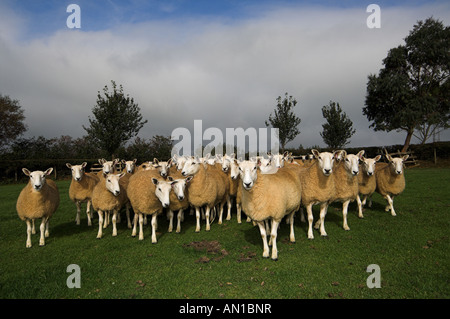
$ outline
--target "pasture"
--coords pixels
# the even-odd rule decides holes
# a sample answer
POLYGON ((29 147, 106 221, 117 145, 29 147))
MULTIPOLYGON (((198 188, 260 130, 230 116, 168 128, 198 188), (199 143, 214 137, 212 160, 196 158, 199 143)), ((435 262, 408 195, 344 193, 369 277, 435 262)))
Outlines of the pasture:
MULTIPOLYGON (((70 298, 93 299, 98 298, 237 299, 358 298, 450 298, 449 218, 450 204, 450 168, 414 168, 405 170, 406 190, 393 202, 398 216, 394 217, 384 211, 385 201, 380 195, 374 194, 372 208, 365 208, 364 219, 358 219, 356 202, 350 203, 348 220, 350 231, 342 230, 341 204, 335 203, 330 206, 325 221, 328 238, 324 238, 315 230, 313 240, 307 240, 307 223, 301 223, 297 212, 295 222, 296 243, 289 243, 289 226, 282 221, 278 234, 279 261, 262 258, 262 243, 259 230, 243 220, 242 224, 237 223, 234 208, 232 219, 219 225, 216 219, 207 233, 203 220, 201 233, 195 233, 195 217, 186 213, 180 234, 167 232, 168 224, 164 214, 158 217, 158 244, 151 244, 150 223, 144 226, 145 240, 131 237, 131 230, 126 227, 125 215, 122 211, 122 223, 118 225, 118 236, 113 238, 111 224, 104 232, 103 239, 96 239, 99 218, 95 212, 92 226, 88 228, 84 204, 81 225, 75 225, 76 208, 68 197, 69 181, 57 181, 61 199, 60 206, 50 222, 50 235, 44 247, 39 247, 39 221, 36 225, 37 234, 31 236, 33 247, 25 248, 26 224, 17 217, 15 203, 23 184, 0 186, 0 299, 29 298, 70 298), (379 264, 381 275, 381 288, 367 288, 366 280, 371 274, 365 270, 371 264, 379 264), (81 288, 68 288, 66 281, 70 274, 66 270, 71 263, 79 265, 81 272, 81 288)), ((318 207, 314 206, 315 222, 318 216, 318 207)))

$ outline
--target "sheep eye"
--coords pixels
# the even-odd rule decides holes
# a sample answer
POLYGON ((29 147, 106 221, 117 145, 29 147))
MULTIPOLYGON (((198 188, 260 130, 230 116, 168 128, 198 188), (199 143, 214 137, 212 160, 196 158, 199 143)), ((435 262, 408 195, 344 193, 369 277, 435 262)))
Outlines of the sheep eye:
POLYGON ((319 156, 318 159, 321 160, 322 160, 321 156, 319 156))

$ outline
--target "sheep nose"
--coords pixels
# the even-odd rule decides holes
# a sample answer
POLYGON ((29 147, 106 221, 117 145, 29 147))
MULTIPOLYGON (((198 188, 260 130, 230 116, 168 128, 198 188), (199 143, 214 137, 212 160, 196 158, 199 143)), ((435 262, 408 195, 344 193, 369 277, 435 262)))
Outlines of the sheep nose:
POLYGON ((182 174, 183 176, 187 176, 186 172, 183 171, 182 174))
POLYGON ((228 170, 228 168, 222 168, 223 172, 227 172, 228 170))
POLYGON ((114 194, 116 196, 118 196, 120 193, 120 191, 115 191, 114 194))
POLYGON ((76 181, 80 181, 82 179, 80 177, 76 177, 75 179, 76 181))
POLYGON ((38 190, 40 189, 42 185, 34 185, 34 187, 37 191, 38 190))
POLYGON ((164 203, 162 204, 163 208, 166 208, 170 205, 168 203, 164 203))
POLYGON ((396 171, 396 172, 399 176, 402 172, 403 171, 396 171))
POLYGON ((353 173, 352 171, 353 175, 358 175, 359 171, 353 171, 353 173))
POLYGON ((178 198, 181 202, 184 198, 184 196, 178 196, 178 198))
POLYGON ((327 175, 328 174, 331 172, 331 169, 324 169, 324 171, 327 175))
POLYGON ((246 188, 250 188, 251 184, 252 183, 244 183, 244 185, 246 188))

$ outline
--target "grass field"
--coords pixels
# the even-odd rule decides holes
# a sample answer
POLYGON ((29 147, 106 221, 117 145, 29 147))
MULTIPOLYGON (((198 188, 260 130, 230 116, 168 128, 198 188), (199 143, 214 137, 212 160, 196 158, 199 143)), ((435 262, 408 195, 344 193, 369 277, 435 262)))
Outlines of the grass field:
MULTIPOLYGON (((98 216, 94 215, 94 225, 88 228, 85 213, 79 226, 75 225, 75 206, 68 198, 69 181, 58 181, 61 198, 60 208, 50 221, 50 235, 44 247, 39 247, 39 234, 32 235, 33 248, 25 248, 26 226, 18 217, 15 208, 16 198, 24 185, 0 185, 0 298, 188 298, 249 299, 342 298, 450 298, 449 220, 450 200, 450 169, 427 169, 415 168, 406 170, 407 187, 404 193, 395 200, 396 218, 384 212, 385 202, 377 193, 373 196, 373 208, 364 210, 365 219, 357 218, 355 202, 350 205, 348 221, 351 231, 343 231, 340 205, 334 204, 329 208, 325 223, 329 238, 322 238, 316 230, 314 240, 307 240, 307 225, 300 222, 298 215, 295 222, 296 244, 289 243, 289 226, 282 222, 278 237, 279 260, 262 259, 262 243, 259 230, 248 223, 237 224, 234 210, 232 220, 218 226, 217 220, 212 224, 210 232, 206 232, 204 222, 200 233, 195 233, 195 216, 186 215, 181 234, 167 233, 168 224, 164 216, 159 216, 158 243, 152 245, 150 224, 145 227, 145 239, 141 241, 131 237, 131 232, 123 221, 118 227, 118 237, 112 237, 112 225, 107 228, 102 239, 96 239, 98 216), (365 270, 369 264, 379 264, 381 275, 381 288, 369 289, 365 283, 370 274, 365 270), (81 288, 69 289, 65 283, 70 274, 66 267, 71 264, 78 264, 81 270, 81 288)), ((315 218, 319 211, 315 207, 315 218)))

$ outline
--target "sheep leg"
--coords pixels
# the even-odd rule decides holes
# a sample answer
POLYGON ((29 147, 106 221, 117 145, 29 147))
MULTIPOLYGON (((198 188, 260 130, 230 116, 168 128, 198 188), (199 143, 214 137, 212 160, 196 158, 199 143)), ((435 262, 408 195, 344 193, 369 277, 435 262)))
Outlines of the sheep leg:
POLYGON ((80 225, 80 220, 81 206, 81 202, 77 201, 76 202, 76 207, 77 211, 76 218, 76 225, 80 225))
POLYGON ((32 225, 32 234, 36 234, 35 225, 35 220, 33 219, 31 219, 32 225))
MULTIPOLYGON (((343 207, 342 211, 343 215, 343 226, 344 230, 350 230, 350 229, 347 222, 348 207, 350 202, 350 200, 343 202, 343 207)), ((358 196, 357 196, 358 198, 360 197, 358 196)))
POLYGON ((295 211, 294 210, 288 217, 290 225, 290 242, 295 243, 295 239, 294 226, 294 221, 295 211))
POLYGON ((237 220, 238 224, 241 224, 242 223, 241 216, 241 205, 237 203, 236 202, 237 214, 237 220))
POLYGON ((181 209, 178 211, 177 218, 177 226, 176 233, 180 233, 181 231, 181 221, 183 217, 183 209, 181 209))
POLYGON ((44 236, 45 231, 45 227, 48 217, 43 217, 41 221, 40 228, 40 237, 39 246, 44 246, 45 244, 45 234, 44 236))
POLYGON ((384 196, 386 200, 387 200, 389 205, 387 206, 386 207, 385 211, 389 211, 390 209, 392 217, 393 216, 397 216, 396 215, 393 205, 393 200, 394 196, 384 195, 386 196, 384 196))
POLYGON ((109 211, 105 211, 104 213, 104 217, 103 228, 106 228, 108 226, 109 222, 109 211))
POLYGON ((219 217, 218 224, 222 224, 222 221, 223 211, 222 209, 219 213, 219 217))
POLYGON ((210 212, 211 210, 209 206, 206 206, 206 210, 205 214, 206 220, 206 231, 210 231, 210 218, 209 220, 210 212))
POLYGON ((272 257, 271 255, 272 260, 276 261, 278 258, 278 254, 277 247, 276 243, 278 226, 280 222, 273 219, 272 220, 271 238, 272 244, 272 257))
POLYGON ((102 238, 102 234, 103 218, 103 211, 99 210, 98 209, 99 221, 99 228, 97 236, 97 240, 98 239, 102 238))
POLYGON ((143 231, 144 217, 142 213, 139 213, 139 240, 143 240, 144 238, 143 231))
POLYGON ((259 227, 259 228, 263 242, 263 256, 264 258, 268 258, 269 256, 269 247, 267 241, 267 237, 266 232, 265 225, 264 221, 260 221, 256 223, 259 227))
POLYGON ((363 214, 362 209, 363 204, 362 203, 359 195, 357 195, 356 200, 357 200, 358 210, 358 217, 360 218, 364 218, 363 214))
POLYGON ((137 229, 138 217, 139 217, 138 213, 135 213, 134 215, 133 224, 132 235, 130 236, 135 237, 136 235, 137 229))
POLYGON ((369 196, 368 197, 368 201, 369 199, 368 206, 370 209, 372 206, 372 199, 371 195, 369 196))
POLYGON ((49 218, 46 219, 45 228, 45 237, 49 237, 49 218))
POLYGON ((303 207, 300 207, 300 222, 305 223, 306 221, 304 212, 303 207))
POLYGON ((196 228, 195 232, 200 232, 200 209, 199 207, 195 207, 196 215, 196 228))
POLYGON ((169 209, 167 214, 169 221, 169 223, 168 232, 172 232, 173 228, 173 218, 174 214, 172 210, 170 209, 169 209))
POLYGON ((308 204, 306 207, 308 220, 309 227, 308 230, 308 239, 314 239, 314 237, 312 227, 313 219, 312 204, 308 204))
POLYGON ((231 212, 232 198, 229 196, 227 196, 227 215, 226 220, 231 220, 231 212))
POLYGON ((116 225, 118 217, 118 214, 119 212, 116 208, 113 212, 112 221, 113 229, 112 236, 117 236, 117 229, 116 225))
POLYGON ((89 201, 91 200, 87 201, 87 208, 86 213, 88 220, 88 226, 92 226, 91 217, 91 211, 90 213, 91 207, 91 201, 89 201))
POLYGON ((27 237, 26 244, 26 248, 28 248, 32 247, 31 241, 32 227, 32 220, 28 219, 26 219, 27 231, 27 237))
POLYGON ((152 242, 153 244, 157 243, 156 233, 157 225, 157 213, 154 213, 152 216, 151 224, 152 228, 152 242))
POLYGON ((324 237, 328 236, 325 230, 324 223, 325 218, 327 211, 328 204, 326 203, 322 203, 320 207, 320 230, 321 236, 325 236, 324 237))
POLYGON ((127 226, 130 230, 132 228, 131 224, 130 213, 130 205, 128 202, 126 205, 126 212, 127 222, 127 226))

